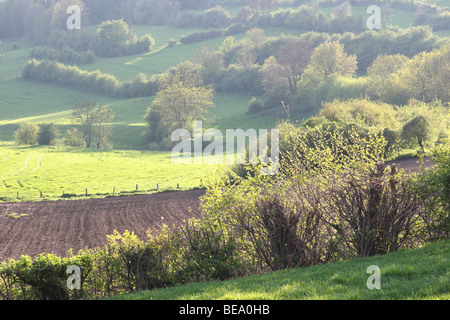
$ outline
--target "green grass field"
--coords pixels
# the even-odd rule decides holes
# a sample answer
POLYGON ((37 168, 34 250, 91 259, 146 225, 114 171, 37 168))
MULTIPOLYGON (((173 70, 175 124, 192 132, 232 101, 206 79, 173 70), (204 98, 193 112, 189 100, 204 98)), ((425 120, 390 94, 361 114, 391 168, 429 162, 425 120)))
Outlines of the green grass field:
MULTIPOLYGON (((127 99, 121 99, 106 97, 95 93, 82 91, 66 87, 36 82, 28 82, 20 79, 23 68, 28 60, 32 47, 23 41, 11 40, 5 40, 2 47, 5 57, 0 62, 0 141, 12 141, 14 132, 18 127, 20 123, 27 120, 38 123, 51 121, 58 125, 62 134, 71 127, 71 109, 75 104, 85 101, 95 101, 105 105, 109 105, 115 114, 114 127, 112 141, 115 149, 124 150, 145 150, 147 146, 143 136, 146 132, 144 116, 154 97, 127 99)), ((164 72, 169 68, 192 57, 199 46, 208 45, 216 48, 223 42, 224 37, 216 38, 192 44, 180 45, 170 48, 166 47, 167 41, 173 38, 177 39, 193 30, 180 29, 163 26, 133 26, 137 34, 151 33, 155 38, 156 42, 154 52, 146 54, 114 58, 97 58, 95 63, 81 67, 87 70, 99 70, 103 72, 112 74, 122 81, 130 80, 140 73, 144 73, 150 76, 164 72)), ((252 96, 244 94, 223 94, 217 93, 214 99, 216 107, 209 112, 216 122, 211 125, 220 128, 266 128, 268 124, 272 127, 276 122, 268 115, 246 116, 247 102, 252 96)), ((274 35, 290 31, 279 28, 273 28, 268 34, 274 35)), ((89 26, 93 33, 97 26, 89 26)), ((235 36, 239 39, 243 34, 235 36)))
POLYGON ((110 298, 117 300, 429 300, 433 299, 446 300, 450 299, 450 270, 449 266, 450 250, 450 243, 448 240, 429 245, 416 250, 404 250, 381 256, 353 259, 349 261, 281 271, 226 281, 195 283, 177 287, 147 291, 138 292, 134 294, 117 296, 110 298), (371 274, 367 273, 367 268, 373 265, 378 266, 380 270, 380 279, 381 289, 368 289, 367 282, 371 274))
POLYGON ((201 187, 215 171, 218 165, 175 165, 172 161, 170 152, 112 151, 101 151, 55 147, 30 147, 0 146, 0 198, 5 201, 17 200, 17 192, 19 192, 19 201, 35 200, 40 197, 40 191, 48 199, 59 198, 63 193, 68 194, 84 195, 87 187, 89 197, 113 194, 114 187, 116 194, 123 192, 136 192, 136 183, 139 192, 148 193, 166 190, 177 190, 178 183, 180 190, 191 189, 201 187))

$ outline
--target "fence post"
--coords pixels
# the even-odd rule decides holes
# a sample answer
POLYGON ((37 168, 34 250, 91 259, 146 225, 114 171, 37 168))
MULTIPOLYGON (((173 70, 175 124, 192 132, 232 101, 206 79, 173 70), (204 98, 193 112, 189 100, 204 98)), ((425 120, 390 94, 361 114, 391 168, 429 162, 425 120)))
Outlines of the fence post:
POLYGON ((115 193, 115 187, 113 187, 113 196, 115 193))
POLYGON ((87 187, 85 193, 87 197, 88 194, 88 190, 87 187))

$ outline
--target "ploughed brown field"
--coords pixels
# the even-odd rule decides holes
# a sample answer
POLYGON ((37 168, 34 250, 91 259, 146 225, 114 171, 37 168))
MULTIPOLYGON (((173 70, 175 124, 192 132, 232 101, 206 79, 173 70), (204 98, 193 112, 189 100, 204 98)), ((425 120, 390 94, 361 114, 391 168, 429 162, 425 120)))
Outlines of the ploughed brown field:
MULTIPOLYGON (((49 202, 11 203, 0 204, 0 260, 17 259, 22 255, 28 255, 32 257, 42 253, 51 253, 61 256, 66 256, 69 249, 73 249, 74 253, 81 249, 101 247, 107 243, 107 235, 111 235, 116 230, 121 233, 127 230, 136 234, 142 239, 146 239, 146 233, 148 229, 158 231, 164 224, 169 226, 182 224, 184 220, 199 216, 199 198, 204 194, 206 190, 191 190, 193 191, 169 192, 147 195, 117 197, 102 199, 59 201, 49 202)), ((419 167, 416 159, 395 162, 398 166, 409 172, 417 171, 419 167)), ((434 164, 428 162, 425 166, 429 167, 434 164)))
POLYGON ((158 231, 164 223, 169 226, 178 225, 186 220, 199 215, 198 206, 200 197, 205 193, 204 189, 180 192, 167 192, 149 195, 127 196, 102 199, 61 201, 49 202, 11 203, 0 204, 0 260, 17 259, 22 255, 28 255, 32 257, 42 253, 53 253, 59 256, 66 256, 69 249, 73 249, 74 253, 87 247, 94 248, 107 244, 107 235, 111 235, 116 230, 121 233, 127 230, 136 234, 142 239, 146 239, 146 233, 149 228, 158 231), (14 218, 11 213, 19 216, 14 218))

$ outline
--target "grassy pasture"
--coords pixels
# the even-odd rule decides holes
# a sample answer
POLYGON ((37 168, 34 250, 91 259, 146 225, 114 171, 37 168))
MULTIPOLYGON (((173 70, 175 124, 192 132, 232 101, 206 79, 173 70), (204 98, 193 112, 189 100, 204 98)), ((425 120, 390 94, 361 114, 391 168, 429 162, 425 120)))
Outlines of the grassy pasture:
POLYGON ((138 184, 138 190, 147 193, 156 192, 158 183, 160 190, 176 190, 179 183, 180 191, 200 187, 206 180, 218 167, 217 165, 196 164, 188 165, 175 165, 172 161, 170 152, 111 151, 102 151, 78 149, 71 149, 59 147, 20 147, 4 145, 0 147, 0 198, 16 198, 18 191, 20 200, 27 200, 39 198, 41 191, 46 198, 59 198, 63 193, 81 195, 85 194, 86 187, 89 195, 102 194, 112 194, 115 187, 115 193, 126 192, 135 192, 138 184))

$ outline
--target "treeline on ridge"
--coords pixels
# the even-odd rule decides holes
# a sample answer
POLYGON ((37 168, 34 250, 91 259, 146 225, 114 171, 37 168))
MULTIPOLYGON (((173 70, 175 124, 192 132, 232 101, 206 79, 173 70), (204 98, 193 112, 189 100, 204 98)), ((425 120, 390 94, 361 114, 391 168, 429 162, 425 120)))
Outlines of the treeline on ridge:
MULTIPOLYGON (((389 87, 383 84, 383 80, 387 80, 401 68, 405 71, 411 70, 409 79, 418 79, 427 73, 427 68, 420 68, 421 72, 412 72, 413 60, 424 66, 426 60, 441 59, 441 69, 445 70, 448 61, 445 48, 447 43, 434 35, 428 26, 396 30, 367 31, 359 34, 349 33, 331 35, 327 33, 308 32, 298 37, 288 36, 267 37, 262 29, 254 28, 247 31, 246 37, 238 42, 232 35, 226 38, 218 50, 206 46, 200 47, 197 53, 192 60, 200 66, 205 83, 214 85, 216 92, 244 92, 259 96, 265 95, 267 106, 279 106, 281 101, 289 102, 293 108, 298 104, 304 109, 319 106, 323 100, 354 98, 369 95, 375 98, 381 98, 390 103, 405 104, 411 98, 422 99, 425 95, 427 102, 436 97, 446 103, 449 96, 434 93, 430 81, 427 88, 420 88, 403 91, 397 87, 398 92, 388 94, 389 87), (343 56, 354 57, 353 69, 345 75, 336 71, 338 63, 332 59, 321 59, 334 48, 338 48, 343 56), (374 62, 379 66, 385 62, 389 65, 384 75, 378 78, 373 76, 375 72, 374 62), (307 69, 314 51, 316 51, 316 67, 307 69), (317 78, 321 68, 332 68, 324 78, 317 78), (388 61, 390 57, 397 55, 403 57, 400 62, 388 61), (370 84, 377 79, 377 85, 370 84), (388 91, 380 92, 381 88, 388 91), (320 46, 329 47, 320 49, 320 46)), ((429 81, 433 75, 427 75, 429 81)), ((435 76, 441 74, 436 72, 435 76)))

